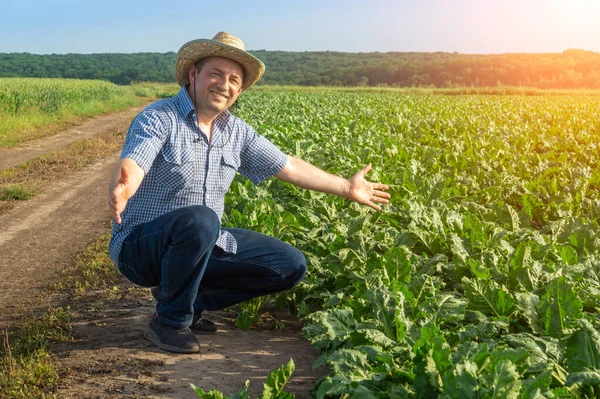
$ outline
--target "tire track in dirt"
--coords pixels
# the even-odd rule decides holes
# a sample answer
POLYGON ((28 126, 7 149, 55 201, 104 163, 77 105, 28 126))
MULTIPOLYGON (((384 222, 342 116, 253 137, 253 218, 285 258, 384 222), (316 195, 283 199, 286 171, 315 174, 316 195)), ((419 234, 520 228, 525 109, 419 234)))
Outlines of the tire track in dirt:
POLYGON ((55 279, 59 270, 72 261, 73 255, 85 248, 87 244, 108 230, 110 216, 106 200, 107 182, 119 156, 115 154, 56 184, 34 199, 19 204, 13 209, 0 217, 0 328, 6 327, 6 316, 14 309, 30 301, 55 279))
MULTIPOLYGON (((20 213, 26 217, 3 221, 2 225, 5 231, 0 231, 0 245, 1 253, 5 254, 9 253, 10 247, 4 249, 3 245, 15 238, 18 234, 31 229, 38 230, 42 227, 45 232, 50 231, 55 227, 60 231, 67 224, 72 224, 73 220, 63 219, 65 224, 52 220, 51 216, 67 203, 76 201, 75 196, 84 193, 89 193, 93 188, 102 186, 101 182, 98 181, 98 177, 105 178, 109 177, 103 173, 99 175, 95 172, 95 167, 92 173, 83 173, 84 177, 81 176, 76 176, 76 185, 71 179, 67 182, 62 182, 54 186, 53 192, 35 202, 28 203, 28 209, 21 209, 20 213), (56 226, 50 226, 53 221, 56 226), (91 177, 90 179, 84 178, 91 177)), ((27 232, 26 237, 33 237, 36 233, 27 232)), ((77 208, 73 208, 79 214, 84 210, 77 208)), ((2 270, 0 267, 0 281, 2 278, 2 270)), ((112 158, 113 163, 117 160, 114 155, 112 158)), ((102 164, 94 165, 100 169, 102 164)), ((66 235, 70 232, 65 231, 66 235)), ((13 246, 17 248, 18 244, 13 246)))

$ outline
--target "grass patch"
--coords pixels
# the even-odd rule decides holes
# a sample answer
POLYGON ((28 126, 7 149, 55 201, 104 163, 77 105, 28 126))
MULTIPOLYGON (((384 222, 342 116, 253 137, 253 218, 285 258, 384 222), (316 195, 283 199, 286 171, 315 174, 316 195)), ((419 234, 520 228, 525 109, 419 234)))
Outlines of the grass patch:
POLYGON ((116 284, 123 279, 111 259, 108 253, 108 248, 111 235, 108 233, 89 245, 86 249, 76 256, 74 266, 63 270, 61 278, 56 281, 50 288, 54 290, 67 291, 75 296, 82 296, 89 290, 108 289, 117 291, 116 284))
POLYGON ((180 87, 178 84, 170 83, 171 84, 161 83, 155 83, 142 82, 131 85, 133 92, 136 96, 150 98, 155 98, 159 99, 172 97, 178 94, 180 87))
POLYGON ((56 396, 49 393, 55 389, 59 379, 57 369, 47 348, 50 343, 71 340, 70 312, 68 308, 57 307, 59 308, 48 308, 47 312, 41 316, 29 319, 23 323, 12 333, 4 332, 2 349, 0 349, 0 357, 2 361, 0 365, 0 390, 2 397, 7 399, 50 398, 56 396))
POLYGON ((18 184, 6 184, 0 191, 0 200, 4 201, 21 200, 27 200, 35 195, 35 190, 29 186, 18 184))

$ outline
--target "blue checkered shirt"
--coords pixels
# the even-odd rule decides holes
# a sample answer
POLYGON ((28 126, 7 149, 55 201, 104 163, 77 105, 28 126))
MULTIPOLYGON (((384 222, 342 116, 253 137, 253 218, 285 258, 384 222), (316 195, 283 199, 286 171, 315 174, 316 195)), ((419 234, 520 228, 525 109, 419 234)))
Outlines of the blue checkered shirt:
MULTIPOLYGON (((120 250, 124 239, 137 226, 178 208, 194 205, 203 205, 212 209, 221 220, 224 209, 224 197, 237 171, 256 184, 278 173, 286 164, 287 156, 265 138, 259 135, 242 120, 225 111, 215 119, 210 144, 197 123, 197 115, 185 87, 174 97, 153 103, 135 117, 129 129, 120 159, 130 158, 144 170, 145 176, 135 195, 130 198, 122 215, 122 224, 113 223, 113 232, 109 249, 111 258, 117 265, 120 250)), ((233 236, 222 229, 216 245, 227 252, 236 253, 237 244, 233 236)))

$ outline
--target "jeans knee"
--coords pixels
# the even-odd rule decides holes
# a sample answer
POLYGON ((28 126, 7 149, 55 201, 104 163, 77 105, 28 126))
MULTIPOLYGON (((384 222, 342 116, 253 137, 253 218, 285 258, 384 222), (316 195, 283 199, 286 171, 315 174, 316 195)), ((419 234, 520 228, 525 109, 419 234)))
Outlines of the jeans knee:
POLYGON ((291 254, 290 264, 291 268, 289 278, 288 276, 289 281, 293 283, 293 286, 297 285, 306 275, 307 265, 306 259, 303 253, 292 246, 293 250, 291 254))
POLYGON ((215 241, 218 236, 220 229, 220 222, 215 212, 209 208, 204 206, 189 206, 177 210, 174 222, 174 227, 175 233, 188 238, 195 238, 203 241, 210 240, 215 241))

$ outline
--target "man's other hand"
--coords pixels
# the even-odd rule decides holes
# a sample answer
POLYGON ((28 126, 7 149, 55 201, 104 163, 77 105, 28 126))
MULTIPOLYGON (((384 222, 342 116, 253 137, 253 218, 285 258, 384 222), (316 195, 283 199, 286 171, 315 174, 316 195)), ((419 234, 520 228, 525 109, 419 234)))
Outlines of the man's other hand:
POLYGON ((370 207, 380 212, 381 208, 377 203, 381 203, 385 204, 389 202, 390 194, 386 193, 389 188, 387 185, 380 183, 373 183, 366 180, 365 176, 371 169, 373 165, 369 164, 357 172, 353 177, 349 179, 349 189, 347 194, 347 198, 370 207))

